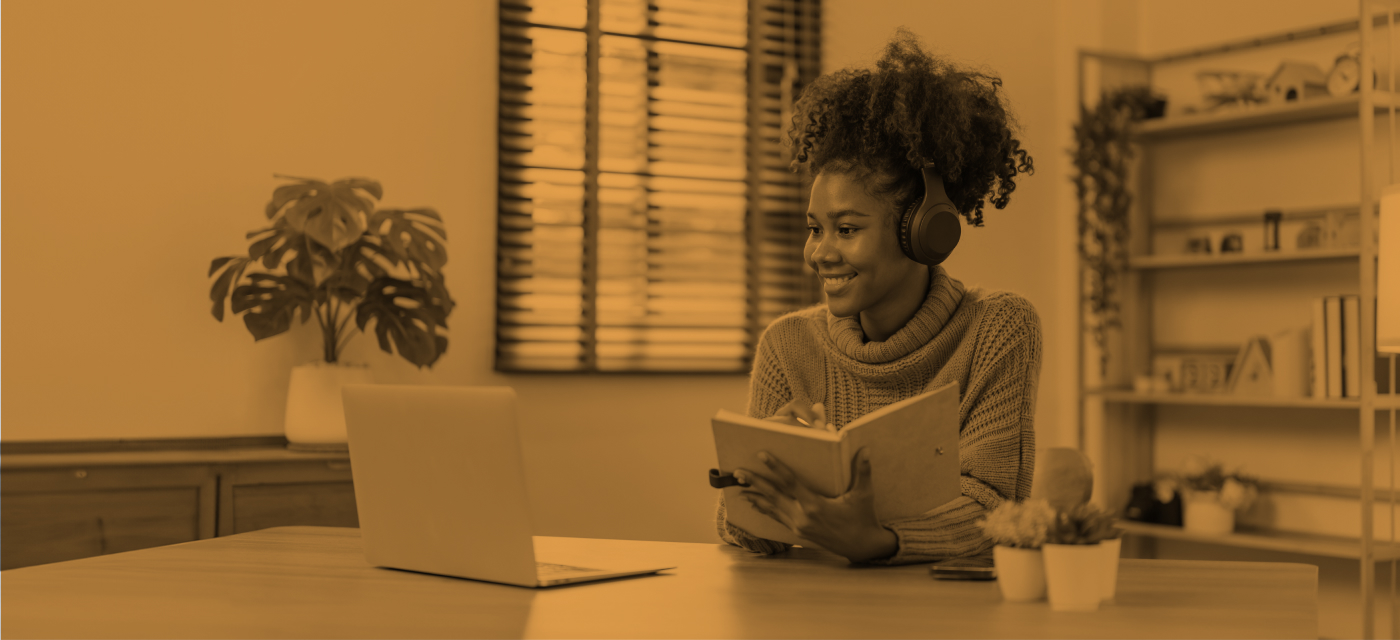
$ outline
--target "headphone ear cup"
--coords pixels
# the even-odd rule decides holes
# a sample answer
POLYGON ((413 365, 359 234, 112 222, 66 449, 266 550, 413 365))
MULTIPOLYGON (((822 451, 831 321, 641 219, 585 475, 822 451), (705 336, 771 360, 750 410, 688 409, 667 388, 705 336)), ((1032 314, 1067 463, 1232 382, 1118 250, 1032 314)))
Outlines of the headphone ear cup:
POLYGON ((950 203, 936 203, 931 208, 924 209, 917 204, 902 217, 899 236, 901 248, 905 255, 916 262, 931 266, 940 264, 950 256, 960 240, 961 226, 957 214, 950 203))

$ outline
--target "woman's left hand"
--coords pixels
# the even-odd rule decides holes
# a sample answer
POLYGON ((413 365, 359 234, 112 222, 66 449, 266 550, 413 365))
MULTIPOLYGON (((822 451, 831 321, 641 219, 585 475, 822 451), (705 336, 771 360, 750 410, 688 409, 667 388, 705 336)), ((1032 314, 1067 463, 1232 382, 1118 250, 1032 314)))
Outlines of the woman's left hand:
POLYGON ((741 492, 758 511, 775 519, 798 535, 819 545, 827 550, 857 562, 888 557, 898 551, 898 540, 894 533, 880 525, 875 517, 871 484, 871 468, 868 455, 862 448, 853 459, 852 485, 846 493, 835 497, 827 497, 811 490, 782 462, 767 452, 760 452, 759 456, 767 468, 767 475, 746 469, 737 469, 735 475, 740 481, 750 485, 741 492))

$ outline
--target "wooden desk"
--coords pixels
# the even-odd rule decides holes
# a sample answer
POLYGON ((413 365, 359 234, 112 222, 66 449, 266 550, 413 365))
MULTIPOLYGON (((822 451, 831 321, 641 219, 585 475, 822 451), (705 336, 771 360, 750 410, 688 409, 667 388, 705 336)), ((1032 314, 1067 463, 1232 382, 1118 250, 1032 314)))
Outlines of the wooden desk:
POLYGON ((844 559, 815 550, 795 549, 780 557, 759 557, 733 547, 708 544, 541 538, 541 551, 615 554, 679 568, 661 574, 537 590, 371 567, 364 562, 357 528, 282 527, 213 539, 0 572, 0 627, 4 637, 248 637, 776 637, 1163 637, 1317 637, 1317 569, 1313 565, 1123 559, 1117 601, 1093 613, 1052 613, 1047 603, 1004 603, 994 582, 932 581, 926 565, 853 568, 844 559))

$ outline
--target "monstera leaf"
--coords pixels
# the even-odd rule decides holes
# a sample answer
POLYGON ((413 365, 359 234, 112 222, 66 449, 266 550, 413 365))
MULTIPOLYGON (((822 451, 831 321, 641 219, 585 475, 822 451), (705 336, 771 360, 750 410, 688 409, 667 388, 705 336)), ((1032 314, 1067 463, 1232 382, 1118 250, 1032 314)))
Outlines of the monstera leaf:
POLYGON ((365 232, 369 217, 375 209, 375 201, 382 197, 382 188, 378 182, 361 178, 345 178, 329 184, 315 179, 291 178, 301 182, 277 187, 265 211, 268 218, 285 220, 286 226, 291 232, 304 233, 308 238, 335 253, 355 242, 365 232), (360 194, 359 190, 369 193, 373 199, 360 194))
POLYGON ((376 211, 369 218, 368 229, 382 237, 384 248, 399 262, 408 262, 425 277, 429 274, 438 273, 447 260, 446 250, 443 243, 446 239, 446 233, 439 214, 431 208, 413 209, 383 209, 376 211))
POLYGON ((208 275, 211 277, 223 267, 222 272, 211 288, 210 298, 213 302, 212 314, 218 321, 222 321, 224 314, 225 306, 224 302, 228 297, 231 286, 238 281, 250 261, 249 258, 238 256, 228 256, 214 259, 211 263, 208 275))
POLYGON ((427 290, 408 281, 382 276, 370 284, 356 314, 356 324, 363 332, 371 319, 375 320, 375 332, 381 349, 389 354, 397 353, 419 367, 431 366, 447 348, 448 338, 437 333, 437 327, 446 328, 446 312, 435 303, 427 290))
POLYGON ((257 341, 281 334, 289 329, 297 310, 301 309, 303 323, 309 318, 315 302, 315 292, 298 278, 287 276, 258 273, 248 275, 249 283, 235 288, 232 293, 231 310, 235 314, 245 312, 244 323, 257 341))

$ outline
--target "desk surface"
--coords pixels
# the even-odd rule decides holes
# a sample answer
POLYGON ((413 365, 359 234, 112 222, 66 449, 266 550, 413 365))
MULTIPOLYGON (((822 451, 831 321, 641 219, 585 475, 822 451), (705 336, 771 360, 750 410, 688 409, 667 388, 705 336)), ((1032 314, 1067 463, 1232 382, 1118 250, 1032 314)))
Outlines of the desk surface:
POLYGON ((5 637, 244 637, 775 637, 1163 637, 1317 637, 1317 568, 1301 564, 1148 560, 1122 560, 1117 600, 1092 613, 1051 612, 1047 603, 1005 603, 993 582, 934 581, 925 565, 859 568, 820 550, 794 549, 780 556, 762 557, 725 545, 537 537, 538 553, 555 559, 578 553, 600 562, 610 556, 679 567, 661 574, 537 590, 371 567, 364 562, 358 528, 283 527, 213 539, 0 572, 0 632, 5 637))

